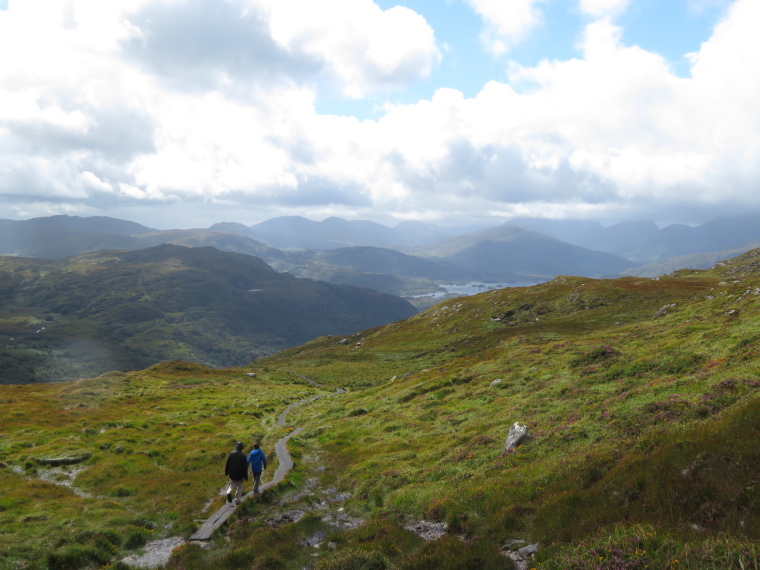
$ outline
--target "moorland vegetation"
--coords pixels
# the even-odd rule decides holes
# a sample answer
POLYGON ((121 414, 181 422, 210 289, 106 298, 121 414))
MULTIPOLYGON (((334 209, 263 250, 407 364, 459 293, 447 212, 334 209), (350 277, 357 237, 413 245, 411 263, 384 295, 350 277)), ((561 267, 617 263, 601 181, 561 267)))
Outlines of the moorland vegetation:
POLYGON ((654 279, 630 277, 606 281, 564 276, 535 287, 504 289, 446 301, 405 320, 342 337, 328 336, 255 360, 244 368, 214 370, 175 360, 137 372, 115 373, 69 383, 2 387, 0 453, 0 567, 59 568, 126 566, 118 561, 156 537, 187 536, 223 501, 223 460, 236 441, 262 440, 265 450, 290 429, 279 426, 275 418, 288 404, 318 394, 334 394, 295 409, 290 422, 304 429, 288 443, 297 464, 284 483, 240 507, 227 526, 217 531, 208 548, 188 543, 177 548, 165 568, 393 568, 414 569, 511 568, 514 562, 502 552, 521 540, 539 547, 529 564, 536 569, 760 568, 760 363, 760 249, 703 271, 684 270, 654 279), (406 527, 423 520, 446 527, 444 536, 429 543, 406 527), (529 426, 530 439, 509 453, 503 441, 514 422, 529 426), (292 515, 289 524, 273 524, 283 513, 292 515))
POLYGON ((85 378, 116 370, 138 370, 169 359, 181 359, 218 367, 241 365, 253 359, 325 334, 341 334, 401 319, 417 312, 408 302, 394 296, 366 289, 300 279, 286 273, 278 273, 259 258, 205 247, 186 247, 167 244, 134 251, 98 251, 60 260, 0 256, 0 383, 51 382, 85 378))

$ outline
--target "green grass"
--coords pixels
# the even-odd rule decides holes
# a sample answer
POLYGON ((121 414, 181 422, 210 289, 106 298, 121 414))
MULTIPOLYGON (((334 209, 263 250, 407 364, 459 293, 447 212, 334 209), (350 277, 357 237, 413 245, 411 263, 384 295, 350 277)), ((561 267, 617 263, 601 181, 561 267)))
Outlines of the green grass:
POLYGON ((0 418, 0 509, 2 564, 21 560, 41 569, 52 556, 69 556, 100 565, 102 542, 84 541, 86 552, 72 549, 81 533, 110 532, 113 560, 150 536, 188 536, 221 501, 222 462, 236 440, 262 439, 268 451, 285 431, 276 425, 277 414, 298 399, 344 386, 346 394, 320 399, 294 410, 288 421, 305 429, 289 442, 297 467, 279 489, 243 509, 206 552, 193 545, 180 548, 168 568, 356 568, 506 568, 511 562, 498 551, 508 539, 540 544, 536 568, 757 568, 760 531, 759 429, 760 425, 760 279, 755 252, 712 270, 660 278, 601 281, 567 277, 528 289, 507 289, 444 302, 403 322, 367 330, 341 344, 341 337, 324 337, 252 363, 253 379, 234 369, 216 371, 174 361, 142 371, 65 384, 4 387, 0 401, 10 412, 0 418), (340 531, 320 518, 320 495, 327 487, 349 494, 343 513, 368 522, 356 530, 340 531), (448 523, 447 538, 427 544, 402 527, 416 520, 448 523), (530 427, 531 439, 510 453, 503 453, 504 438, 515 421, 530 427), (262 521, 292 507, 308 512, 300 522, 275 529, 262 521), (304 538, 319 531, 325 535, 319 548, 304 546, 304 538), (61 484, 74 470, 73 484, 79 495, 61 484), (323 383, 324 389, 311 386, 293 372, 323 383), (50 476, 51 460, 63 461, 50 476))

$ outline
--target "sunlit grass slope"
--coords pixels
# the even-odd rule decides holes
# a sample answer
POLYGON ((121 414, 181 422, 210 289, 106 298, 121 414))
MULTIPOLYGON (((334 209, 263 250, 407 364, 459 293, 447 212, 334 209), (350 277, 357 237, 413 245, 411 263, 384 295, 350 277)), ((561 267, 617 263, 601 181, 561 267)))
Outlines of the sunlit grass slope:
POLYGON ((499 550, 513 538, 540 545, 533 565, 538 568, 760 568, 760 363, 760 249, 705 271, 683 271, 656 279, 597 280, 565 276, 532 288, 498 290, 442 303, 407 320, 347 337, 326 337, 251 363, 254 380, 237 370, 214 371, 174 362, 129 375, 117 374, 72 384, 4 387, 0 450, 2 560, 59 561, 78 540, 106 560, 108 548, 124 552, 146 535, 187 536, 204 516, 204 505, 219 493, 223 460, 236 438, 263 437, 268 448, 284 432, 275 425, 276 416, 289 402, 341 386, 348 392, 300 407, 292 420, 305 430, 289 441, 298 464, 289 479, 290 493, 307 486, 305 496, 283 506, 274 501, 250 504, 208 551, 191 544, 178 550, 167 568, 510 568, 511 562, 499 550), (327 487, 351 494, 343 512, 366 523, 355 530, 339 531, 322 522, 314 494, 327 487), (43 481, 42 458, 79 458, 74 487, 92 497, 78 497, 70 489, 43 481), (427 545, 403 526, 418 520, 448 523, 448 536, 427 545), (504 438, 515 421, 529 426, 531 438, 511 453, 504 453, 504 438), (310 512, 300 522, 275 529, 262 521, 294 506, 310 512), (318 530, 326 533, 320 548, 304 547, 304 537, 318 530), (324 384, 323 390, 308 386, 297 374, 324 384))
MULTIPOLYGON (((152 367, 142 372, 108 374, 96 379, 59 384, 2 387, 0 432, 0 567, 85 567, 89 564, 107 563, 124 548, 137 548, 154 536, 189 534, 225 500, 218 495, 225 483, 224 468, 226 457, 240 439, 249 451, 254 440, 260 440, 267 449, 285 432, 276 425, 276 417, 288 404, 314 394, 316 390, 288 374, 247 376, 240 370, 212 370, 196 365, 175 361, 152 367)), ((271 468, 278 466, 272 453, 271 468)))
POLYGON ((321 382, 355 387, 338 408, 335 401, 323 401, 303 412, 311 418, 310 441, 330 451, 340 484, 354 493, 353 508, 362 515, 390 520, 417 518, 448 522, 450 532, 489 539, 495 548, 511 537, 540 542, 539 568, 588 567, 594 551, 602 568, 668 567, 673 561, 696 568, 753 567, 758 564, 757 538, 760 534, 760 372, 757 358, 760 347, 760 252, 755 251, 705 272, 683 271, 656 279, 631 278, 607 281, 565 277, 528 289, 506 289, 442 303, 404 322, 366 332, 346 345, 336 345, 336 339, 322 339, 264 360, 269 367, 287 366, 321 382), (503 454, 503 441, 514 421, 529 425, 531 441, 509 454, 503 454))

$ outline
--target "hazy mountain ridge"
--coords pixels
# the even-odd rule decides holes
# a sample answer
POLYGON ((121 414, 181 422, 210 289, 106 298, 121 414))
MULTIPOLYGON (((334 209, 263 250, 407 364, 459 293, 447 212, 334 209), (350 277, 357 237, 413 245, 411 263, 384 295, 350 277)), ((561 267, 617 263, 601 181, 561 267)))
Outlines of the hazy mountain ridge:
POLYGON ((328 249, 358 246, 386 247, 401 246, 412 246, 439 240, 449 236, 451 232, 434 225, 410 221, 398 223, 394 228, 366 220, 349 221, 336 217, 330 217, 318 222, 298 216, 285 216, 271 219, 254 225, 248 228, 270 245, 281 248, 328 249))
POLYGON ((600 251, 617 254, 642 264, 679 256, 728 250, 748 250, 760 241, 760 216, 752 214, 716 218, 698 226, 693 227, 681 224, 672 224, 661 229, 652 222, 621 222, 605 228, 600 223, 591 221, 520 218, 513 219, 508 223, 526 228, 537 230, 572 244, 600 251))
POLYGON ((16 236, 15 246, 10 248, 11 241, 2 241, 3 253, 32 257, 60 258, 101 249, 137 249, 168 243, 197 247, 211 246, 223 251, 239 252, 260 257, 281 271, 287 271, 299 276, 341 284, 365 286, 389 293, 406 296, 435 292, 440 282, 541 281, 560 273, 579 273, 595 276, 615 273, 631 266, 611 255, 601 255, 557 241, 541 234, 505 225, 489 230, 438 240, 448 232, 431 224, 403 222, 392 228, 365 221, 347 221, 335 217, 317 222, 298 217, 276 218, 251 227, 233 223, 218 223, 207 229, 147 231, 141 226, 121 225, 119 220, 101 218, 91 225, 87 219, 62 216, 51 219, 52 228, 47 227, 44 219, 15 223, 15 228, 24 228, 16 236), (107 229, 107 222, 111 222, 122 231, 131 230, 142 232, 133 235, 93 233, 60 229, 73 226, 102 231, 107 229), (415 249, 379 247, 377 243, 428 243, 415 249), (273 241, 283 247, 294 247, 295 251, 283 250, 261 243, 256 237, 273 241), (318 248, 347 243, 348 247, 318 248))
POLYGON ((594 277, 617 273, 631 266, 631 262, 618 256, 571 245, 541 233, 507 224, 495 228, 461 236, 456 236, 434 244, 407 250, 420 256, 433 257, 462 268, 471 275, 480 275, 482 279, 490 281, 506 281, 547 280, 558 274, 584 275, 594 277))
MULTIPOLYGON (((0 220, 1 253, 33 257, 59 258, 102 249, 137 249, 167 243, 196 247, 204 246, 261 257, 277 269, 310 279, 369 287, 380 291, 408 297, 437 291, 439 284, 449 282, 540 282, 562 273, 591 276, 635 275, 650 276, 667 273, 683 266, 706 267, 760 243, 760 224, 754 216, 716 220, 695 228, 675 224, 662 229, 650 222, 623 222, 606 228, 591 221, 517 219, 497 227, 456 236, 446 235, 451 231, 420 222, 403 222, 392 228, 368 221, 349 221, 333 217, 318 223, 298 216, 274 218, 253 226, 222 221, 208 229, 157 230, 111 218, 83 218, 56 216, 18 222, 0 220), (655 259, 642 268, 621 256, 604 251, 618 251, 633 259, 655 259), (724 243, 741 244, 731 249, 710 250, 724 243), (696 250, 688 256, 668 257, 681 250, 696 250), (265 244, 271 240, 280 247, 265 244)), ((414 301, 424 307, 428 301, 414 301)))
POLYGON ((0 258, 0 293, 2 297, 0 349, 3 382, 55 381, 95 375, 110 370, 132 370, 174 357, 216 366, 240 365, 256 357, 326 334, 344 334, 408 317, 416 310, 400 298, 370 290, 299 279, 289 274, 276 272, 262 260, 245 254, 221 252, 211 247, 190 248, 173 245, 165 245, 132 251, 107 251, 83 254, 63 261, 8 257, 0 258))

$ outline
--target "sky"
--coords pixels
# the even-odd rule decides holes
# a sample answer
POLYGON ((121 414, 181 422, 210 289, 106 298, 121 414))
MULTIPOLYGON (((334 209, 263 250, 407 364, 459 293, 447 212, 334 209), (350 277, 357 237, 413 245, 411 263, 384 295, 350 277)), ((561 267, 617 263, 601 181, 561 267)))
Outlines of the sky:
POLYGON ((448 226, 493 226, 517 217, 700 224, 715 217, 760 210, 760 0, 191 0, 0 0, 0 218, 18 220, 59 214, 120 217, 160 229, 204 227, 223 221, 251 224, 282 215, 372 220, 391 226, 408 219, 448 226))

